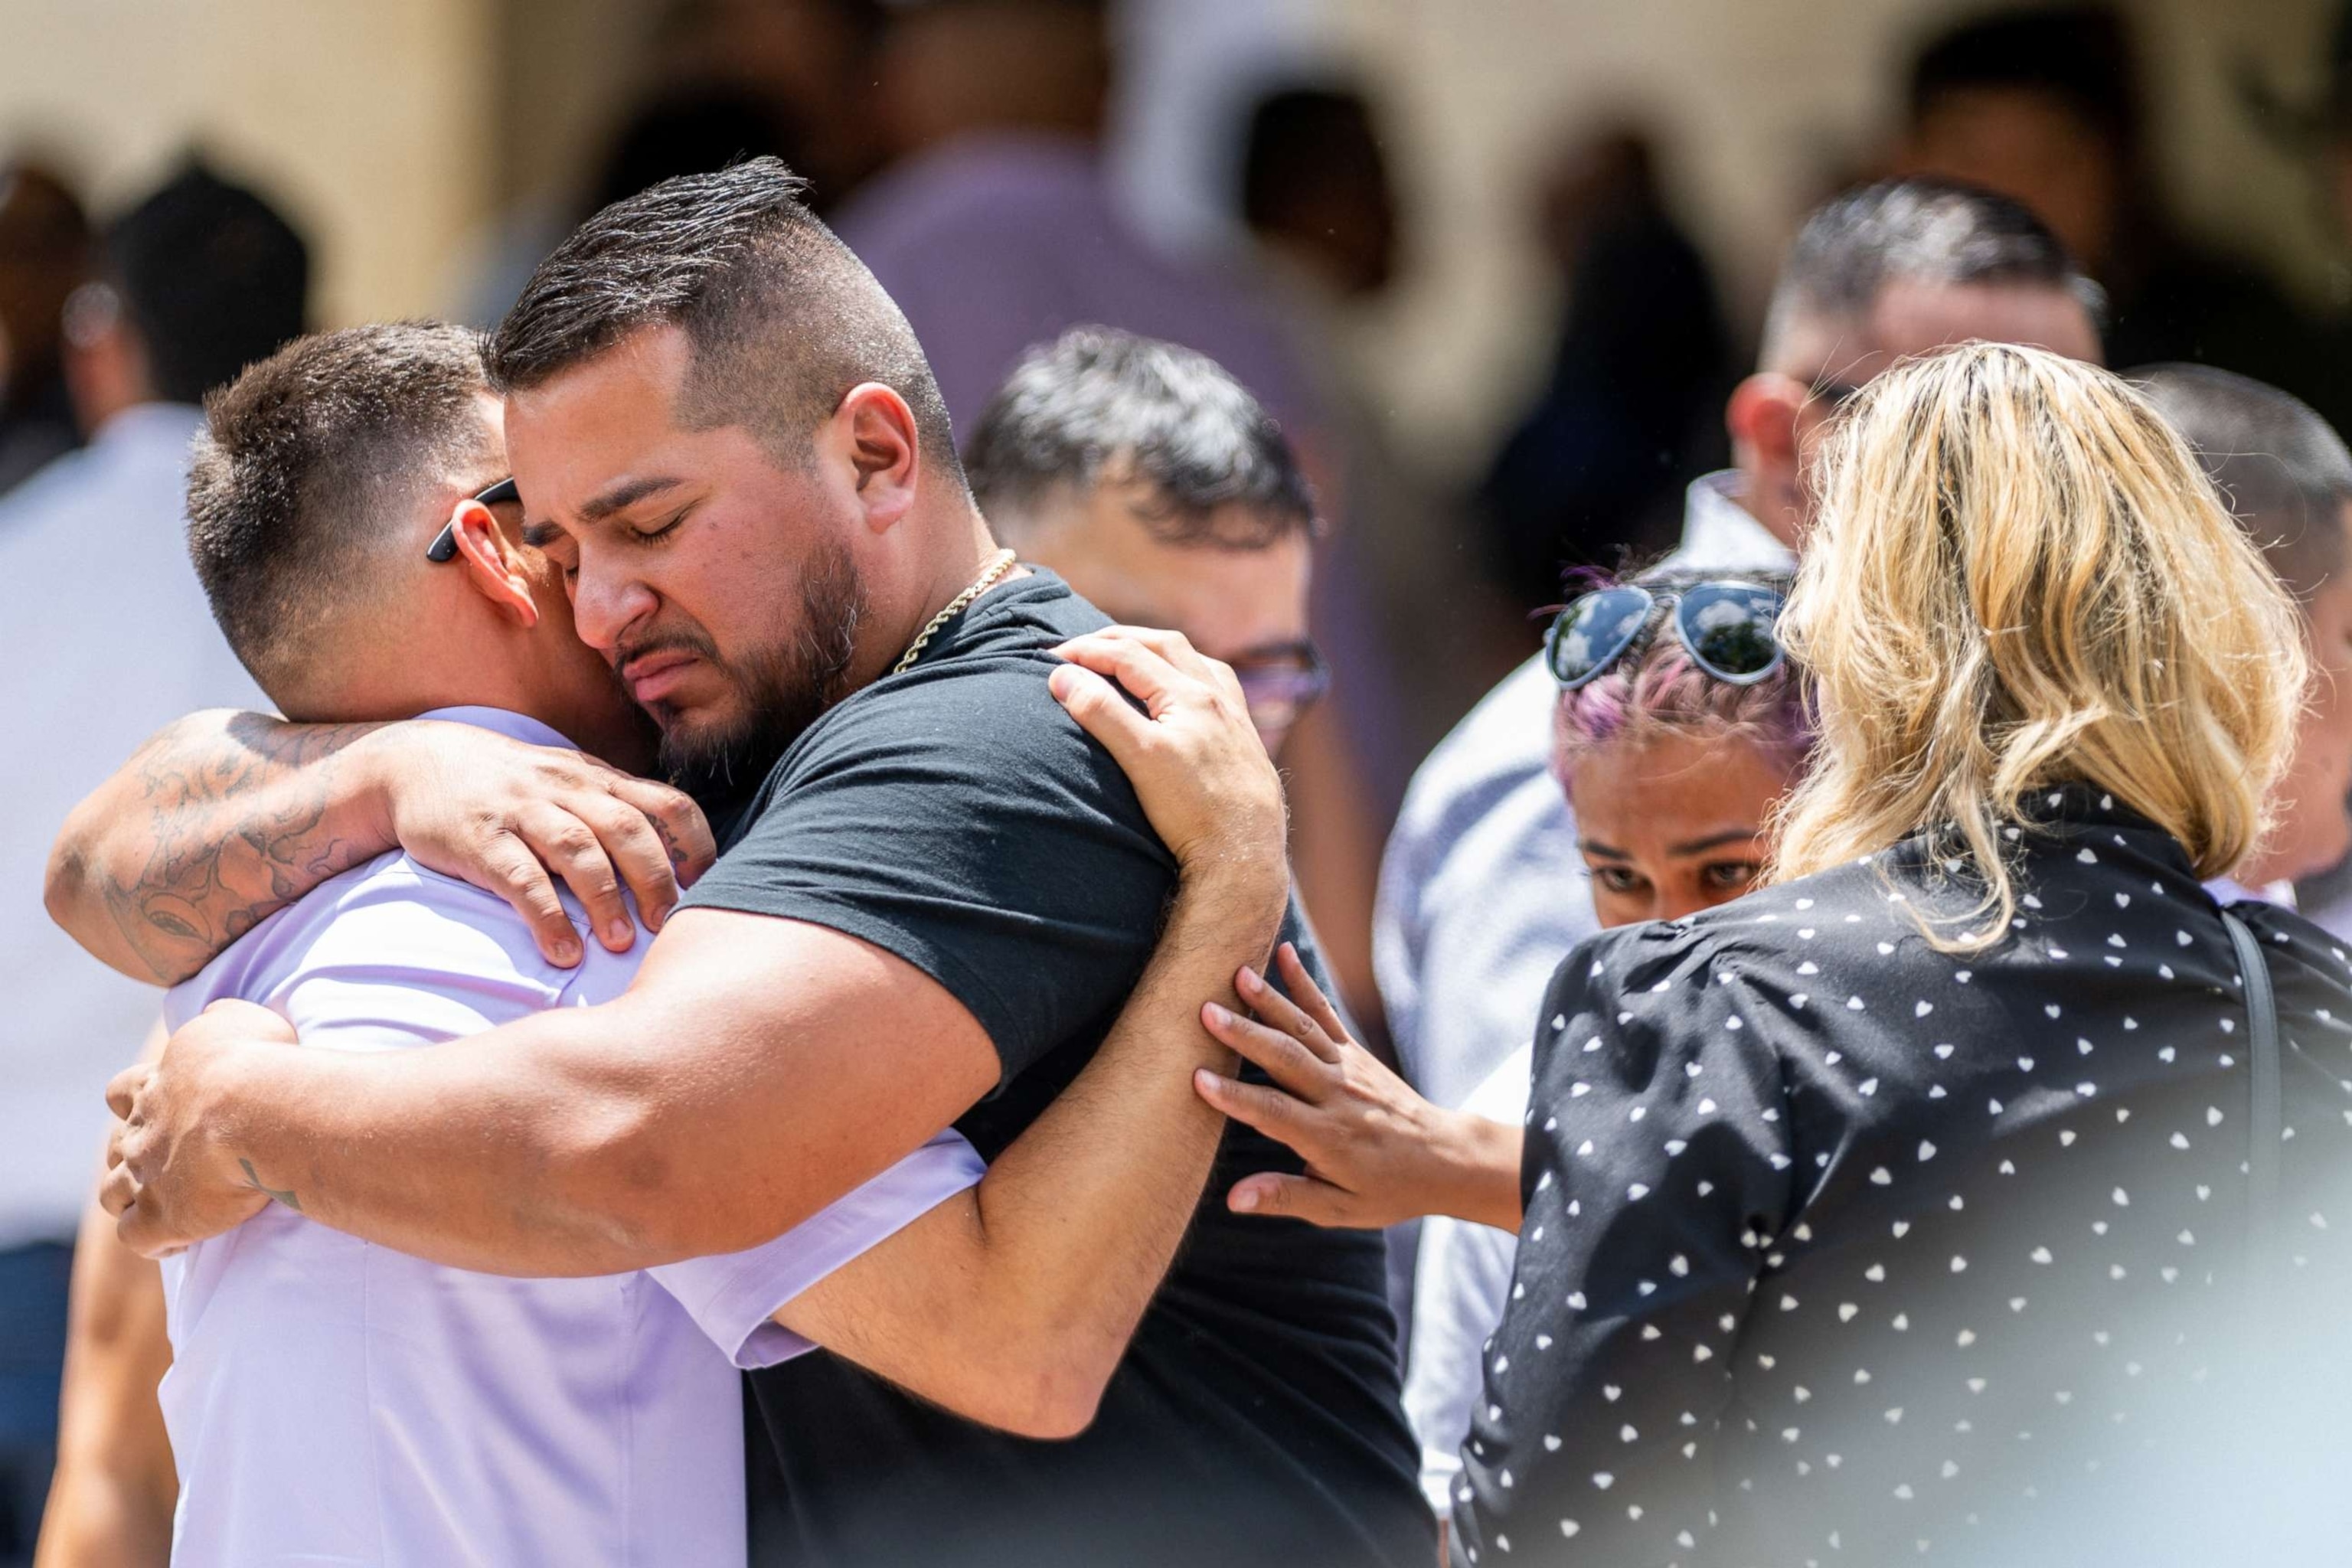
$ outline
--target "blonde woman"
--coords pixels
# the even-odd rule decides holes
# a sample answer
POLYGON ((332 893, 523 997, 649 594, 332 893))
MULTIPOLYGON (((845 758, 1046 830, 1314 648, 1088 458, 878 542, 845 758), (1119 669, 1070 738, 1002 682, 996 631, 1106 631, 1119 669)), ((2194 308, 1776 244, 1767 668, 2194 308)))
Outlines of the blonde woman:
POLYGON ((2249 904, 2284 1044, 2284 1129, 2257 1133, 2248 988, 2221 910, 2200 886, 2253 849, 2305 679, 2295 613, 2178 437, 2119 380, 2038 351, 1971 344, 1896 368, 1863 391, 1824 456, 1822 514, 1781 629, 1821 698, 1816 763, 1787 809, 1775 886, 1696 917, 1608 931, 1576 951, 1555 977, 1537 1041, 1519 1260, 1456 1494, 1457 1562, 1872 1563, 1950 1556, 2067 1516, 2071 1497, 2215 1367, 2248 1278, 2251 1181, 2302 1263, 2352 1228, 2308 1194, 2352 1150, 2339 1072, 2352 1064, 2352 995, 2344 952, 2292 913, 2249 904))

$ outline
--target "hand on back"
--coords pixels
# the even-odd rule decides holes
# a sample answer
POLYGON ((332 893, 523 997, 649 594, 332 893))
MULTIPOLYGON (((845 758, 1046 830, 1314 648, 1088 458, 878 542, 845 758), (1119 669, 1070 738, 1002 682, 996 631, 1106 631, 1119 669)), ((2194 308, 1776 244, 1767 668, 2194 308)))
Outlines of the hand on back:
POLYGON ((1113 626, 1066 644, 1056 650, 1069 663, 1051 677, 1051 689, 1076 720, 1110 752, 1132 783, 1150 824, 1188 876, 1214 872, 1287 887, 1286 816, 1281 781, 1251 721, 1238 680, 1228 666, 1198 653, 1180 633, 1113 626), (1121 696, 1113 680, 1144 706, 1141 711, 1121 696))
POLYGON ((613 952, 627 951, 636 935, 623 892, 632 894, 647 928, 659 931, 680 895, 715 860, 715 841, 703 814, 690 798, 666 784, 624 773, 580 752, 532 745, 467 725, 426 721, 387 726, 368 742, 377 750, 389 836, 421 864, 499 895, 529 921, 541 952, 552 963, 569 967, 583 957, 578 935, 555 890, 559 879, 581 900, 599 941, 613 952))

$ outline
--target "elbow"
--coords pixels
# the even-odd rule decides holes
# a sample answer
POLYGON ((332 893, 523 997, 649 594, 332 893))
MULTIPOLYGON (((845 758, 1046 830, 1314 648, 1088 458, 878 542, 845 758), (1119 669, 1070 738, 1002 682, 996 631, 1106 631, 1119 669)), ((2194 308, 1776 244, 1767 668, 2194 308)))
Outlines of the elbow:
POLYGON ((1045 1441, 1066 1441, 1081 1436, 1096 1420, 1108 1380, 1108 1373, 1097 1375, 1065 1358, 1057 1365, 1052 1360, 1023 1368, 991 1393, 979 1408, 964 1412, 973 1419, 1025 1438, 1045 1441))
POLYGON ((1094 1424, 1109 1384, 1122 1358, 1124 1346, 1090 1342, 1085 1337, 1046 1333, 1034 1339, 1001 1341, 987 1410, 971 1413, 974 1418, 1025 1438, 1063 1442, 1080 1436, 1094 1424))
POLYGON ((545 1200, 539 1213, 516 1217, 533 1227, 569 1233, 583 1258, 600 1272, 621 1272, 734 1248, 709 1243, 710 1206, 693 1187, 692 1161, 684 1158, 643 1096, 624 1088, 604 1087, 590 1094, 563 1097, 544 1110, 543 1145, 535 1162, 553 1178, 539 1194, 545 1200))

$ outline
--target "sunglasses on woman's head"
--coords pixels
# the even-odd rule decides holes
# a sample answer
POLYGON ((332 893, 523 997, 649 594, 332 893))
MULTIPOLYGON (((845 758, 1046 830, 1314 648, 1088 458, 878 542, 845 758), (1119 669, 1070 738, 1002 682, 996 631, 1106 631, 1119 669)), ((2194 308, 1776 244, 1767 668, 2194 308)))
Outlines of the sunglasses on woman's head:
POLYGON ((1713 679, 1735 685, 1755 684, 1779 669, 1785 657, 1774 628, 1785 598, 1779 591, 1753 584, 1719 580, 1658 593, 1637 585, 1621 584, 1581 595, 1562 609, 1546 636, 1546 660, 1550 672, 1564 689, 1575 690, 1606 672, 1647 638, 1657 609, 1667 605, 1675 632, 1695 664, 1713 679))

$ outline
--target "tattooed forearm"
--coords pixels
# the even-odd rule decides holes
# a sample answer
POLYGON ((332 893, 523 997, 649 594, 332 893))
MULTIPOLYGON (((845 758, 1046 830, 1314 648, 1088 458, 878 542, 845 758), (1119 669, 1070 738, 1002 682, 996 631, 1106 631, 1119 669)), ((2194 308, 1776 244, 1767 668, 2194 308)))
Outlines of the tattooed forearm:
POLYGON ((261 1182, 250 1159, 239 1158, 239 1163, 250 1187, 294 1212, 302 1213, 302 1206, 296 1193, 291 1189, 281 1190, 271 1188, 261 1182))
POLYGON ((184 720, 159 733, 70 817, 53 854, 47 898, 53 917, 100 958, 128 973, 166 984, 186 977, 266 916, 345 868, 392 846, 358 821, 343 753, 375 725, 295 725, 258 715, 207 713, 184 720))

